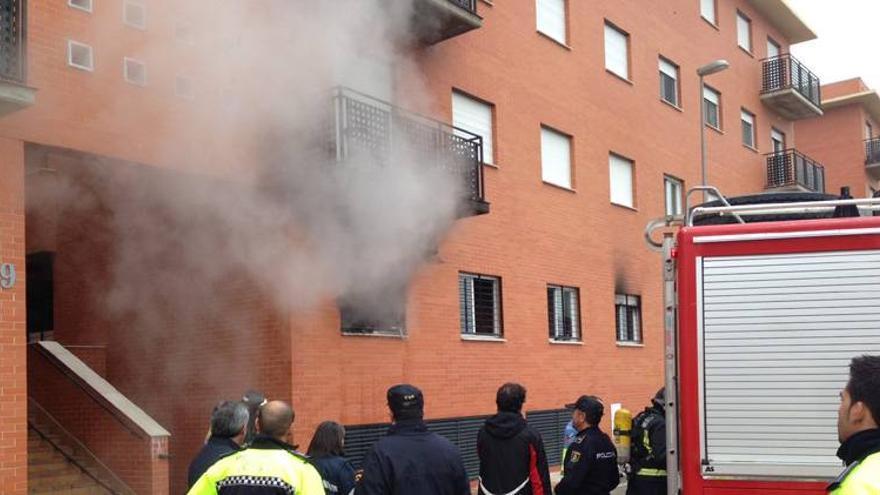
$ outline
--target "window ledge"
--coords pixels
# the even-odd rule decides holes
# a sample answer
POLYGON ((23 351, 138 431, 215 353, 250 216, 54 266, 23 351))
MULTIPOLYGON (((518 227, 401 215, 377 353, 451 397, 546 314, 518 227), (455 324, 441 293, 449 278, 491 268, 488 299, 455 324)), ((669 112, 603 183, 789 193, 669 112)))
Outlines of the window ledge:
POLYGON ((494 169, 500 169, 499 165, 496 163, 489 163, 483 162, 481 165, 485 167, 488 167, 494 169))
POLYGON ((718 25, 710 20, 706 18, 701 15, 701 19, 707 24, 716 30, 720 32, 720 29, 718 25))
POLYGON ((630 86, 634 86, 634 82, 630 79, 619 74, 607 68, 604 70, 610 75, 621 81, 626 83, 630 85, 630 86))
POLYGON ((726 134, 725 133, 722 129, 714 126, 708 123, 706 123, 705 126, 710 129, 722 135, 726 134))
POLYGON ((548 341, 550 344, 559 345, 583 346, 585 344, 581 341, 577 340, 560 340, 549 338, 548 341))
POLYGON ((489 342, 504 343, 508 341, 502 337, 490 336, 486 335, 464 334, 460 334, 461 341, 468 341, 489 342))
POLYGON ((370 333, 348 332, 343 331, 342 334, 343 337, 354 337, 377 338, 391 339, 402 340, 406 340, 406 333, 399 334, 383 333, 370 333))
POLYGON ((760 153, 758 149, 756 147, 743 143, 743 147, 755 153, 760 153))
POLYGON ((681 113, 683 113, 683 109, 678 105, 672 103, 668 101, 661 97, 660 101, 671 108, 681 113))
POLYGON ((617 341, 616 344, 619 347, 639 348, 643 348, 644 347, 644 343, 632 342, 625 342, 617 341))
POLYGON ((568 187, 549 182, 542 180, 543 184, 555 188, 572 193, 578 193, 575 189, 568 187))
POLYGON ((494 2, 490 0, 481 0, 482 2, 483 3, 489 6, 495 7, 494 6, 494 2))
POLYGON ((740 45, 737 45, 739 49, 747 55, 752 58, 755 58, 755 56, 752 52, 745 48, 740 45))
POLYGON ((625 204, 616 203, 612 201, 610 204, 613 206, 628 210, 634 212, 638 212, 637 208, 633 206, 623 205, 625 204))
POLYGON ((561 42, 550 36, 538 30, 537 33, 542 37, 567 50, 572 52, 572 50, 571 46, 570 46, 565 43, 561 42))

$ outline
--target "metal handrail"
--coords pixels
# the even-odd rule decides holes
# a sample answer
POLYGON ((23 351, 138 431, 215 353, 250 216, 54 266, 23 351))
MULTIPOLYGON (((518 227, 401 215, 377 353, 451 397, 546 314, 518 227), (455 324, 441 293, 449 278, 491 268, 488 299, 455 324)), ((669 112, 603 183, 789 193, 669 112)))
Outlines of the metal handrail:
POLYGON ((866 165, 880 163, 880 137, 873 137, 865 140, 866 161, 866 165))
POLYGON ((766 93, 786 89, 794 89, 817 107, 821 107, 821 80, 801 62, 790 54, 786 53, 762 59, 762 93, 766 93))
POLYGON ((758 215, 781 214, 812 213, 824 213, 833 212, 837 206, 855 206, 872 211, 880 211, 880 198, 865 198, 861 199, 854 199, 781 203, 753 204, 745 205, 714 207, 695 207, 690 213, 687 225, 693 227, 693 219, 698 216, 709 215, 725 216, 730 215, 749 216, 758 215))
POLYGON ((448 0, 449 2, 454 4, 470 12, 475 14, 477 9, 477 0, 448 0))
POLYGON ((766 188, 782 187, 792 185, 800 185, 817 192, 825 192, 825 179, 824 166, 808 156, 790 147, 790 149, 765 154, 767 167, 767 177, 766 188))

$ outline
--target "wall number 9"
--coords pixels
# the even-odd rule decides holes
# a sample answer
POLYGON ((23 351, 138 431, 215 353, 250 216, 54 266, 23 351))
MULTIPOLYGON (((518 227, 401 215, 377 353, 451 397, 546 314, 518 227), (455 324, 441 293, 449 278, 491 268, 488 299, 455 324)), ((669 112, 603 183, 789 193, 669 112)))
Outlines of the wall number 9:
POLYGON ((16 280, 16 270, 14 265, 9 263, 0 264, 0 289, 10 289, 15 286, 16 280))

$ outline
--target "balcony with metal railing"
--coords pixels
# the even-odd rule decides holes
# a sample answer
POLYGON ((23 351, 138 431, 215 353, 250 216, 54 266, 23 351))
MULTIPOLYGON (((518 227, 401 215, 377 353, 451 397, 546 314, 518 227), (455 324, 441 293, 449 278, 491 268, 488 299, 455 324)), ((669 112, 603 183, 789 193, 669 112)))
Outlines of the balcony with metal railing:
POLYGON ((347 88, 336 88, 334 95, 334 114, 331 145, 332 153, 340 163, 355 157, 364 157, 378 165, 387 165, 398 159, 415 160, 419 165, 448 173, 458 185, 458 189, 463 196, 460 202, 459 217, 489 213, 489 203, 485 202, 482 163, 482 137, 444 123, 402 109, 388 103, 347 88))
POLYGON ((875 179, 880 179, 880 136, 865 140, 866 161, 865 159, 866 170, 871 177, 875 179))
POLYGON ((414 0, 413 31, 418 40, 427 44, 434 44, 478 28, 482 27, 482 19, 477 13, 477 0, 414 0))
POLYGON ((26 0, 0 0, 0 116, 34 104, 34 89, 26 87, 26 52, 25 48, 26 0))
POLYGON ((767 172, 766 189, 800 191, 825 192, 825 177, 824 166, 807 156, 793 149, 766 154, 767 172))
POLYGON ((796 120, 823 115, 821 100, 821 90, 819 78, 809 70, 799 61, 789 54, 784 54, 763 60, 761 100, 768 106, 783 117, 789 120, 796 120))

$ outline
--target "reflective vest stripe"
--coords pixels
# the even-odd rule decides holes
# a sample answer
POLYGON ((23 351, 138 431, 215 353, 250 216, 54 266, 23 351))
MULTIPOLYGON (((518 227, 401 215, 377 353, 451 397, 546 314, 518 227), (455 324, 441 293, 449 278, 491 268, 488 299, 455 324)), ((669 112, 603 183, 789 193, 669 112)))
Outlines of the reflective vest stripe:
POLYGON ((636 474, 640 476, 663 477, 667 476, 667 470, 663 469, 641 468, 636 474))

